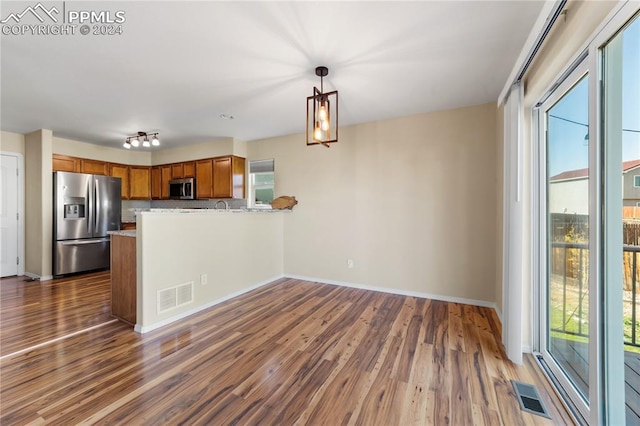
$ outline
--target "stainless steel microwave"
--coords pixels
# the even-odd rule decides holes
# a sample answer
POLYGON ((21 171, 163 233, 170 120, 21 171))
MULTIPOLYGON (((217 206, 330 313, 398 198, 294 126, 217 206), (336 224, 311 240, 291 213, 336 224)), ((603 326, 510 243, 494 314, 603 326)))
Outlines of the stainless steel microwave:
POLYGON ((195 188, 195 178, 185 178, 183 179, 174 179, 169 181, 169 199, 175 199, 188 200, 195 199, 196 195, 195 188))

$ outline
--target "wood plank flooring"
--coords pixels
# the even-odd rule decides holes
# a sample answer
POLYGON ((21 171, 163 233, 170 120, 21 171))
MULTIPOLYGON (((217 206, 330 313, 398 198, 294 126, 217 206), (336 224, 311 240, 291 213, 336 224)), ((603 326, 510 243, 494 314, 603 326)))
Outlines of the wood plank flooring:
MULTIPOLYGON (((125 323, 115 322, 0 360, 0 424, 178 424, 379 425, 440 424, 468 425, 570 424, 568 416, 529 356, 524 366, 515 366, 507 360, 500 342, 500 325, 492 309, 287 279, 283 279, 153 332, 141 336, 125 323), (553 417, 552 421, 520 411, 509 379, 537 384, 553 417)), ((20 340, 10 335, 23 329, 13 322, 5 328, 3 299, 2 333, 8 341, 20 340)), ((44 333, 24 330, 30 336, 44 333)), ((98 274, 93 277, 97 282, 105 277, 98 274)))
POLYGON ((79 331, 111 320, 110 297, 110 275, 107 271, 75 276, 69 278, 46 281, 32 281, 26 277, 15 277, 0 279, 0 357, 28 347, 79 331))

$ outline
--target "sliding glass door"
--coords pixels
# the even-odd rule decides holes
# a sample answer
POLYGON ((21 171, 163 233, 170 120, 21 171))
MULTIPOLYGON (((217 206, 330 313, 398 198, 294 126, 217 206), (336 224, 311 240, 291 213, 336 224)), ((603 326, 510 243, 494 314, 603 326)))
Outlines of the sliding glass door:
POLYGON ((640 19, 636 16, 602 47, 600 68, 602 72, 602 116, 604 196, 604 207, 609 213, 604 215, 604 241, 605 255, 612 256, 604 261, 605 285, 609 298, 604 300, 603 309, 609 312, 608 320, 622 325, 621 335, 611 337, 605 353, 618 355, 623 365, 612 366, 624 380, 624 392, 613 388, 625 402, 624 410, 627 425, 640 425, 640 286, 638 282, 640 278, 640 19))
POLYGON ((593 345, 591 321, 590 289, 595 281, 590 278, 590 266, 596 255, 590 242, 590 229, 595 219, 591 212, 590 188, 593 182, 592 159, 589 146, 589 120, 590 104, 588 60, 584 58, 549 96, 537 112, 540 129, 540 204, 541 210, 540 255, 541 278, 540 289, 541 351, 553 374, 572 400, 583 418, 589 418, 591 349, 593 345))
POLYGON ((589 152, 588 148, 589 76, 584 74, 584 66, 573 73, 568 82, 573 84, 566 91, 557 93, 558 99, 545 111, 546 133, 546 188, 547 196, 546 219, 547 225, 546 242, 547 260, 546 283, 546 344, 549 354, 584 400, 588 400, 589 392, 589 260, 589 152))
POLYGON ((539 310, 538 349, 552 377, 563 391, 578 417, 591 424, 640 424, 640 18, 631 16, 639 10, 632 4, 626 6, 595 38, 588 48, 534 110, 538 125, 538 230, 539 310))

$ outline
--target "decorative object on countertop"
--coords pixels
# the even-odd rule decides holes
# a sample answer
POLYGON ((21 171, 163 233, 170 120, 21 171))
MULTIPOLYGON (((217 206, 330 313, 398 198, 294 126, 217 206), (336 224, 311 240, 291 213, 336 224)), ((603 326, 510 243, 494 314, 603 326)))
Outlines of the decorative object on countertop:
POLYGON ((315 74, 321 78, 321 87, 319 91, 315 86, 313 89, 313 95, 307 98, 307 113, 306 140, 307 146, 321 144, 329 148, 329 143, 333 143, 338 141, 338 91, 323 93, 323 78, 328 75, 329 69, 324 66, 318 66, 315 70, 315 74))
POLYGON ((291 210, 298 202, 295 198, 295 196, 282 196, 275 199, 271 202, 271 205, 273 209, 287 209, 291 210))
POLYGON ((141 143, 144 148, 148 148, 152 146, 159 146, 160 144, 158 137, 158 132, 149 133, 140 131, 136 135, 127 137, 123 145, 124 148, 129 149, 133 146, 137 148, 141 143), (149 137, 151 137, 151 141, 149 141, 149 137))

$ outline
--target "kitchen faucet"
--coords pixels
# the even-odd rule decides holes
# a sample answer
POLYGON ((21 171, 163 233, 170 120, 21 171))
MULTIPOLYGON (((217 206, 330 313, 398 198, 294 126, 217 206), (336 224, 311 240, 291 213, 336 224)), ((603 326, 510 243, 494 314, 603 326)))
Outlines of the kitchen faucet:
POLYGON ((227 201, 222 199, 215 202, 213 209, 217 209, 218 204, 222 202, 224 206, 225 210, 229 210, 229 206, 227 201))

